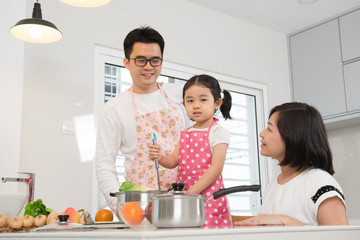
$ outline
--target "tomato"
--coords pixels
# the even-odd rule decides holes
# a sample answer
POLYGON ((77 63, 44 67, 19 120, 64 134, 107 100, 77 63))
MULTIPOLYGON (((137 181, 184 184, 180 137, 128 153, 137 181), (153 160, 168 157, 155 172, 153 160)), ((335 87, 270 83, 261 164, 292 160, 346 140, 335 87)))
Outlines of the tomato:
POLYGON ((144 212, 142 208, 137 204, 140 202, 126 202, 122 208, 121 210, 122 216, 127 223, 131 225, 137 225, 141 223, 144 218, 144 212))

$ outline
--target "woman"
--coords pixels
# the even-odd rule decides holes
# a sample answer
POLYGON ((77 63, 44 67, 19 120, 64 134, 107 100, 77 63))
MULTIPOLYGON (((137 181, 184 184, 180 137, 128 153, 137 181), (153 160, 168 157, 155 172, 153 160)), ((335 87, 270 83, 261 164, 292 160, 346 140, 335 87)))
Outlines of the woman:
POLYGON ((259 211, 259 215, 241 222, 237 222, 233 225, 332 225, 349 225, 346 213, 346 207, 343 193, 341 188, 337 181, 332 177, 334 173, 331 153, 324 125, 320 114, 315 108, 304 103, 294 103, 287 103, 277 106, 271 110, 267 128, 260 133, 261 141, 261 154, 278 160, 281 169, 281 173, 276 179, 272 180, 267 188, 264 201, 259 211))

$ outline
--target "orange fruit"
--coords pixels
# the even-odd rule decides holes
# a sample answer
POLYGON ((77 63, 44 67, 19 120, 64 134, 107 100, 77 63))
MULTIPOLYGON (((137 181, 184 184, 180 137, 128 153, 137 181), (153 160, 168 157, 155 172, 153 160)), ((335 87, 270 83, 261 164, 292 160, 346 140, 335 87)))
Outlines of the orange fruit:
POLYGON ((113 221, 113 214, 110 210, 106 209, 102 209, 98 210, 98 211, 95 216, 95 220, 96 222, 113 221))
POLYGON ((144 218, 144 212, 142 208, 137 204, 140 202, 126 202, 122 208, 121 211, 123 217, 126 222, 131 225, 137 225, 141 223, 144 218))

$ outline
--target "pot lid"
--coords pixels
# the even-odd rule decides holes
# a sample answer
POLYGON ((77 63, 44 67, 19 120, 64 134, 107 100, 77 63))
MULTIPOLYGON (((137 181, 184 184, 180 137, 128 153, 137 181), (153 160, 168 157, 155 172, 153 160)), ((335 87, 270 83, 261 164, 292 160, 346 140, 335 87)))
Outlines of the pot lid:
POLYGON ((31 231, 37 232, 40 231, 82 231, 95 230, 95 228, 91 226, 86 226, 82 224, 72 223, 68 221, 69 215, 58 215, 59 219, 59 221, 52 224, 46 225, 30 230, 31 231))

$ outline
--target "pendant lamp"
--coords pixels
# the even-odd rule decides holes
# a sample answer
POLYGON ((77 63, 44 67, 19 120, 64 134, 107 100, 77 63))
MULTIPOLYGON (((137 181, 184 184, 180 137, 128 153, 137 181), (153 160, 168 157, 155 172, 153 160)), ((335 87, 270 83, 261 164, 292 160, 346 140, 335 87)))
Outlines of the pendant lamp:
POLYGON ((64 3, 75 7, 90 8, 100 7, 108 4, 112 0, 59 0, 64 3))
POLYGON ((34 43, 49 43, 58 41, 62 38, 62 34, 53 23, 42 19, 41 5, 37 1, 34 5, 32 16, 32 18, 24 19, 18 22, 10 29, 10 33, 15 37, 21 40, 34 43))

